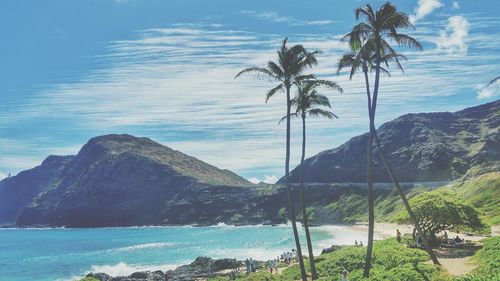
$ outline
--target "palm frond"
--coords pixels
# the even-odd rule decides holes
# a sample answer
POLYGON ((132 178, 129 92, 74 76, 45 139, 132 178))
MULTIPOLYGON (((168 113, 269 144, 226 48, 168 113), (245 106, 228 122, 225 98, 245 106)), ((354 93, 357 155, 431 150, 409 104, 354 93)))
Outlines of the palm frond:
POLYGON ((332 81, 326 80, 314 80, 313 82, 315 86, 314 87, 314 88, 319 87, 323 87, 337 91, 340 93, 343 93, 343 89, 336 83, 332 81))
POLYGON ((307 115, 312 116, 321 116, 330 119, 338 119, 338 116, 336 115, 332 112, 326 110, 320 109, 312 109, 307 112, 307 115))
POLYGON ((419 50, 423 49, 423 48, 420 42, 419 42, 414 38, 408 35, 399 33, 397 33, 391 32, 387 34, 387 36, 394 40, 399 46, 406 46, 410 48, 415 48, 419 50))
MULTIPOLYGON (((301 116, 297 113, 292 113, 288 116, 290 116, 290 118, 295 118, 301 116)), ((286 120, 288 115, 283 116, 278 122, 278 125, 282 123, 281 122, 285 121, 286 120)))
POLYGON ((281 78, 282 79, 284 78, 284 74, 282 69, 276 63, 272 61, 269 61, 267 64, 268 69, 277 77, 281 78))
POLYGON ((266 93, 266 97, 265 102, 267 103, 269 99, 277 93, 281 91, 284 91, 284 87, 283 83, 282 83, 277 86, 271 89, 266 93))
POLYGON ((311 102, 311 106, 314 105, 322 106, 326 107, 331 108, 331 105, 329 100, 327 96, 320 94, 316 93, 313 95, 311 95, 310 100, 311 98, 310 104, 311 102))
POLYGON ((278 77, 271 71, 265 68, 257 67, 251 67, 243 70, 238 73, 234 78, 236 79, 245 74, 253 74, 259 79, 267 78, 268 79, 281 81, 282 80, 278 77))

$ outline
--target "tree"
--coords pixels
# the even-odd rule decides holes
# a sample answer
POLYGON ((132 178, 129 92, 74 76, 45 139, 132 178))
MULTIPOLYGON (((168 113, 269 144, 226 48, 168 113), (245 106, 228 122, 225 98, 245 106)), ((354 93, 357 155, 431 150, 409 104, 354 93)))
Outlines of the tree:
MULTIPOLYGON (((337 75, 343 68, 350 67, 350 75, 349 77, 351 80, 355 73, 361 69, 363 71, 365 83, 368 105, 368 111, 371 112, 371 96, 368 72, 373 72, 375 68, 374 61, 374 57, 375 49, 373 45, 364 45, 367 44, 371 44, 360 38, 355 37, 360 35, 352 32, 340 40, 345 41, 349 41, 351 47, 351 51, 340 58, 338 65, 337 75)), ((373 126, 373 134, 379 155, 390 178, 395 188, 398 192, 408 213, 412 219, 413 224, 418 231, 422 232, 413 213, 410 205, 403 190, 399 184, 390 164, 387 160, 379 141, 376 129, 373 126)), ((388 67, 391 63, 404 72, 400 60, 406 60, 406 57, 394 51, 389 52, 381 57, 382 62, 388 67)), ((440 264, 424 234, 422 237, 424 243, 423 243, 432 260, 436 264, 440 264)), ((380 71, 389 76, 392 74, 386 69, 380 66, 380 71)))
MULTIPOLYGON (((300 117, 302 121, 302 145, 301 162, 299 168, 299 178, 300 184, 299 191, 299 195, 302 211, 303 224, 305 231, 309 256, 309 260, 312 278, 314 280, 318 278, 314 260, 314 256, 308 223, 308 218, 304 198, 304 188, 303 169, 305 157, 306 139, 306 116, 321 116, 329 119, 338 118, 335 114, 320 107, 331 108, 331 105, 328 98, 324 95, 318 93, 317 89, 322 86, 331 89, 335 90, 341 93, 343 92, 342 88, 334 82, 323 80, 316 80, 314 79, 296 83, 298 91, 297 95, 291 101, 291 106, 295 108, 295 113, 291 113, 291 117, 300 117)), ((286 119, 286 116, 282 118, 282 120, 286 119)))
POLYGON ((317 51, 309 52, 301 45, 295 45, 290 48, 286 47, 287 37, 282 41, 282 47, 278 50, 278 62, 269 61, 266 68, 258 67, 252 67, 244 69, 234 77, 237 78, 244 74, 255 74, 259 77, 264 77, 279 84, 268 91, 266 95, 266 101, 277 93, 282 92, 286 93, 286 146, 285 169, 285 182, 287 191, 288 211, 292 225, 293 231, 302 278, 303 281, 307 281, 307 276, 304 264, 296 223, 296 214, 293 202, 289 178, 290 146, 290 132, 291 98, 291 87, 297 82, 312 78, 312 75, 303 75, 304 71, 317 64, 316 56, 321 52, 317 51))
MULTIPOLYGON (((437 233, 450 230, 458 232, 461 231, 478 230, 484 227, 479 217, 479 212, 470 204, 453 192, 436 190, 436 191, 421 193, 410 200, 415 215, 423 232, 426 236, 431 238, 435 243, 437 233)), ((407 223, 411 221, 408 212, 402 210, 396 217, 396 221, 403 223, 407 223)))
MULTIPOLYGON (((344 40, 349 41, 352 52, 344 56, 339 63, 339 68, 351 66, 351 78, 355 71, 361 68, 365 75, 365 81, 367 92, 369 120, 369 127, 370 131, 367 146, 367 180, 368 202, 368 218, 369 226, 367 250, 364 273, 364 277, 369 277, 373 247, 374 221, 374 198, 372 173, 373 157, 373 142, 376 137, 375 122, 375 116, 380 83, 380 74, 387 71, 380 65, 383 63, 393 62, 401 69, 400 59, 405 59, 405 57, 397 53, 389 43, 388 40, 395 42, 400 47, 405 46, 420 49, 422 48, 420 43, 412 37, 398 32, 399 28, 413 28, 406 13, 399 12, 393 4, 387 2, 376 11, 369 5, 355 9, 355 16, 357 21, 362 17, 364 21, 354 26, 350 32, 344 36, 344 40), (373 70, 375 74, 373 93, 371 97, 368 75, 368 70, 373 70)), ((435 263, 438 263, 436 258, 431 254, 435 263)), ((388 173, 391 173, 388 168, 389 166, 385 165, 388 173)), ((405 203, 404 193, 400 192, 405 203)))

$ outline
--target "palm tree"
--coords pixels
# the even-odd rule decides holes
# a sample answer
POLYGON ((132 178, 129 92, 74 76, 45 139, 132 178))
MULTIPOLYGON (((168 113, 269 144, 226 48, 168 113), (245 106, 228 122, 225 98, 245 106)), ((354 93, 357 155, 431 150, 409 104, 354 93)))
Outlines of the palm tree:
MULTIPOLYGON (((373 52, 368 48, 361 48, 358 53, 354 50, 347 54, 346 54, 339 60, 337 74, 342 69, 346 67, 350 67, 350 80, 359 69, 362 69, 364 75, 369 111, 371 110, 371 98, 369 81, 368 76, 368 72, 371 72, 375 69, 372 61, 373 57, 373 52)), ((377 131, 373 127, 374 138, 380 158, 381 158, 385 168, 394 186, 398 192, 408 213, 409 213, 413 223, 418 232, 422 234, 423 243, 432 260, 436 264, 440 264, 432 249, 415 216, 402 189, 394 173, 390 164, 384 154, 378 138, 377 131)), ((393 61, 398 69, 404 71, 398 60, 406 60, 406 57, 395 52, 383 56, 382 60, 387 67, 393 61)), ((381 66, 381 72, 389 76, 392 74, 386 69, 381 66)))
MULTIPOLYGON (((354 26, 351 31, 343 39, 350 42, 351 53, 343 56, 339 63, 339 70, 347 66, 351 66, 351 79, 356 70, 361 68, 364 73, 367 93, 370 130, 367 148, 367 176, 369 215, 369 229, 367 250, 364 273, 364 278, 369 276, 373 246, 374 220, 374 200, 372 170, 373 160, 372 150, 373 140, 377 141, 378 149, 385 166, 409 213, 417 229, 421 234, 420 227, 390 166, 382 152, 374 124, 381 73, 389 73, 381 65, 392 61, 402 70, 399 59, 407 59, 395 51, 387 40, 395 41, 398 46, 414 47, 418 49, 422 48, 421 44, 415 39, 405 34, 398 33, 397 28, 414 28, 406 14, 398 11, 394 5, 387 2, 375 12, 370 5, 355 9, 356 21, 362 16, 364 21, 354 26), (373 95, 371 97, 368 75, 368 70, 375 71, 375 77, 373 95)), ((434 263, 439 264, 425 238, 424 243, 434 263)))
MULTIPOLYGON (((323 80, 312 79, 296 83, 298 91, 297 95, 291 101, 291 106, 295 108, 295 113, 291 113, 291 117, 300 117, 302 120, 302 147, 301 162, 299 168, 299 182, 300 180, 299 196, 302 210, 303 226, 304 226, 308 250, 308 255, 311 271, 311 275, 313 280, 318 278, 314 260, 314 256, 309 229, 308 218, 304 198, 304 187, 303 170, 305 157, 306 139, 306 116, 321 116, 329 119, 338 118, 335 114, 327 110, 321 108, 321 107, 332 108, 328 98, 317 91, 319 87, 324 87, 332 89, 342 93, 343 89, 334 82, 323 80)), ((280 122, 286 120, 287 115, 280 120, 280 122)))
POLYGON ((302 45, 295 45, 290 48, 286 47, 287 37, 282 41, 282 47, 278 50, 278 62, 269 61, 266 68, 256 67, 245 68, 234 77, 237 78, 244 74, 255 74, 259 77, 264 77, 276 82, 279 84, 268 91, 266 95, 266 101, 277 93, 283 91, 286 95, 286 146, 285 169, 285 182, 287 191, 288 211, 292 224, 293 232, 303 281, 307 281, 307 275, 304 264, 296 223, 296 213, 292 198, 292 194, 289 179, 290 145, 290 137, 291 87, 299 81, 311 78, 311 75, 303 75, 304 71, 317 64, 316 55, 320 53, 319 51, 308 52, 302 45))

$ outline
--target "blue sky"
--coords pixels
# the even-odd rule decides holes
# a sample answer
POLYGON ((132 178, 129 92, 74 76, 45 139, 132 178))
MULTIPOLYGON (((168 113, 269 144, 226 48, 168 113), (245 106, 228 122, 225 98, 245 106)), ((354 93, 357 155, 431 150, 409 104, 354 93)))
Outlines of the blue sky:
MULTIPOLYGON (((368 2, 377 7, 384 1, 212 1, 78 0, 58 1, 54 0, 34 1, 13 0, 2 2, 0 13, 0 32, 3 38, 0 47, 0 178, 40 164, 46 156, 73 154, 91 137, 111 133, 127 133, 139 136, 145 136, 219 167, 232 170, 246 178, 271 182, 283 174, 285 126, 276 124, 284 113, 284 96, 276 96, 265 105, 264 94, 274 84, 249 78, 234 80, 234 75, 245 66, 263 66, 266 61, 275 58, 275 51, 284 37, 288 35, 290 44, 304 44, 305 48, 323 50, 318 66, 310 71, 326 79, 334 80, 344 88, 344 95, 327 92, 340 119, 334 120, 309 119, 307 156, 311 156, 325 149, 332 148, 365 131, 367 126, 365 98, 361 76, 349 81, 346 73, 336 76, 336 64, 339 57, 348 48, 337 40, 355 24, 353 9, 368 2)), ((408 32, 425 44, 423 51, 403 50, 410 60, 403 65, 407 72, 383 78, 377 118, 378 125, 408 112, 451 111, 499 99, 500 85, 484 88, 487 82, 499 75, 500 11, 497 1, 399 0, 394 2, 399 9, 412 15, 417 30, 408 32)), ((296 122, 293 127, 292 164, 296 165, 300 157, 300 125, 296 122)))

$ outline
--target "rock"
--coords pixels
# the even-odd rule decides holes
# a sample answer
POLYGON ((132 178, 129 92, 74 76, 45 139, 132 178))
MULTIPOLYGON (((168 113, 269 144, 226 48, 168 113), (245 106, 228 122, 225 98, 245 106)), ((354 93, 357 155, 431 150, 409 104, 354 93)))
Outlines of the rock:
POLYGON ((137 272, 132 273, 130 276, 126 276, 110 277, 109 275, 102 273, 89 273, 86 277, 93 277, 101 281, 177 281, 186 281, 194 280, 198 278, 206 278, 215 276, 222 270, 236 268, 243 263, 234 259, 222 259, 216 260, 206 257, 198 257, 190 264, 177 267, 175 270, 170 270, 166 273, 160 270, 152 272, 151 271, 137 272))
POLYGON ((190 264, 181 266, 175 269, 176 270, 171 270, 166 273, 167 277, 167 280, 179 281, 184 280, 194 280, 197 278, 204 278, 216 276, 218 272, 222 270, 236 268, 243 263, 234 259, 225 259, 215 260, 211 258, 205 257, 197 257, 195 261, 190 264))
POLYGON ((93 278, 97 279, 101 281, 111 281, 112 279, 112 277, 104 273, 90 273, 86 275, 86 277, 93 278))
POLYGON ((342 248, 342 246, 334 245, 331 246, 322 250, 321 254, 324 254, 333 252, 338 250, 342 248))
POLYGON ((146 279, 148 277, 148 273, 150 272, 135 272, 130 275, 131 278, 142 279, 146 279))
POLYGON ((219 271, 229 269, 233 269, 239 267, 241 264, 241 262, 236 260, 237 259, 218 259, 220 260, 215 260, 211 266, 214 271, 219 271))

